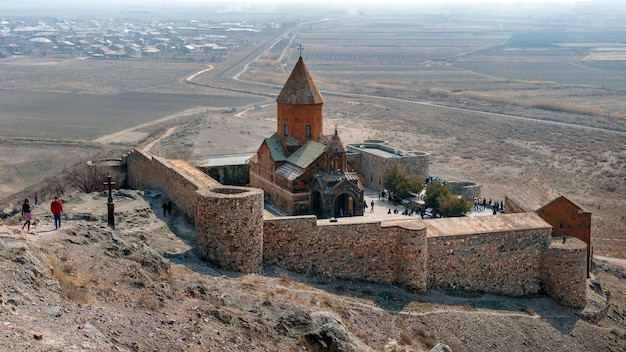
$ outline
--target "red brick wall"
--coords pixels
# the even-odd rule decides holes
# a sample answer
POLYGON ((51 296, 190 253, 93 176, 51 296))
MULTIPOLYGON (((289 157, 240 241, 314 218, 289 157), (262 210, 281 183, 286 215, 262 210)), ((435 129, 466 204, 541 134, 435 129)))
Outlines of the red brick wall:
POLYGON ((582 241, 587 245, 587 251, 590 251, 591 218, 591 214, 583 211, 575 204, 563 197, 561 197, 547 205, 536 213, 553 227, 552 236, 559 236, 563 235, 576 237, 582 241))
POLYGON ((284 126, 286 123, 289 127, 289 134, 293 134, 295 138, 304 143, 308 140, 306 137, 306 125, 311 124, 311 140, 318 141, 319 134, 323 133, 323 104, 307 105, 299 105, 277 104, 277 136, 282 139, 284 139, 284 126))

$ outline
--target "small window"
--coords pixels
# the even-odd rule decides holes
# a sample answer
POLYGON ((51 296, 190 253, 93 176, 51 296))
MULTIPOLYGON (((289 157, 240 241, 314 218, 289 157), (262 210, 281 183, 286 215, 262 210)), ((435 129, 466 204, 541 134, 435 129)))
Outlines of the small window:
POLYGON ((307 140, 311 139, 311 126, 312 125, 308 124, 306 126, 306 136, 307 140))
POLYGON ((289 131, 288 124, 285 124, 284 127, 284 136, 288 136, 289 135, 289 131))

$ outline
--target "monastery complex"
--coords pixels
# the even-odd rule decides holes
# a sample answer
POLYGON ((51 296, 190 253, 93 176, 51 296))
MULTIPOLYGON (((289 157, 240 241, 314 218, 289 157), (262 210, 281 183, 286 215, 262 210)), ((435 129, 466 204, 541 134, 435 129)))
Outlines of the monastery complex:
MULTIPOLYGON (((505 198, 506 213, 492 216, 433 219, 410 217, 381 220, 364 217, 364 189, 368 188, 380 190, 384 171, 391 163, 399 163, 409 172, 428 178, 429 153, 399 150, 382 141, 372 140, 344 146, 336 128, 331 136, 323 135, 323 100, 301 56, 277 99, 277 127, 273 135, 266 138, 250 161, 250 187, 225 186, 184 161, 161 158, 136 149, 123 158, 129 186, 136 189, 158 189, 195 223, 196 250, 206 260, 225 269, 249 273, 262 273, 264 266, 274 265, 304 274, 385 284, 396 284, 415 292, 423 292, 430 288, 459 289, 513 295, 545 293, 564 305, 584 308, 590 255, 590 214, 563 196, 531 179, 516 187, 505 198), (278 217, 264 213, 264 201, 271 202, 290 216, 278 217), (322 220, 349 214, 338 222, 322 220)), ((476 184, 456 184, 454 193, 472 196, 481 190, 476 184)))

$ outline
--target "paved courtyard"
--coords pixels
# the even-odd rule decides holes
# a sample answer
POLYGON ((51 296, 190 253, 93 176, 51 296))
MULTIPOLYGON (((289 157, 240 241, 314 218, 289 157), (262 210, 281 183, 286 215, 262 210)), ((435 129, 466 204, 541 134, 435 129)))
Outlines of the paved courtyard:
MULTIPOLYGON (((366 221, 370 221, 374 220, 378 221, 402 219, 420 218, 419 213, 415 214, 412 216, 402 215, 402 213, 405 209, 405 205, 395 205, 390 201, 384 198, 379 198, 379 193, 375 190, 369 189, 365 189, 364 194, 364 199, 367 205, 367 209, 365 209, 364 216, 360 217, 349 217, 337 218, 338 222, 347 221, 345 222, 366 221), (398 214, 394 214, 394 210, 398 210, 398 214), (374 206, 372 210, 371 203, 374 202, 374 206), (387 213, 391 210, 391 214, 387 213)), ((473 208, 472 209, 468 216, 490 216, 494 214, 491 207, 488 206, 484 209, 480 208, 477 210, 473 208)), ((273 205, 266 202, 265 207, 266 213, 272 214, 274 216, 286 216, 286 214, 278 209, 273 205)), ((329 222, 331 219, 324 219, 319 222, 329 222)))

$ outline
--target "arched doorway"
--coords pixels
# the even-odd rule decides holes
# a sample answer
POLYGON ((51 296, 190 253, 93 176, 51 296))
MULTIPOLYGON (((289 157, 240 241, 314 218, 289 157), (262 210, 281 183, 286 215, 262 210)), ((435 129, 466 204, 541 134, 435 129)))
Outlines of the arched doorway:
POLYGON ((354 202, 354 198, 351 194, 347 193, 343 193, 335 197, 333 204, 333 213, 335 217, 352 216, 354 213, 355 206, 354 202))

